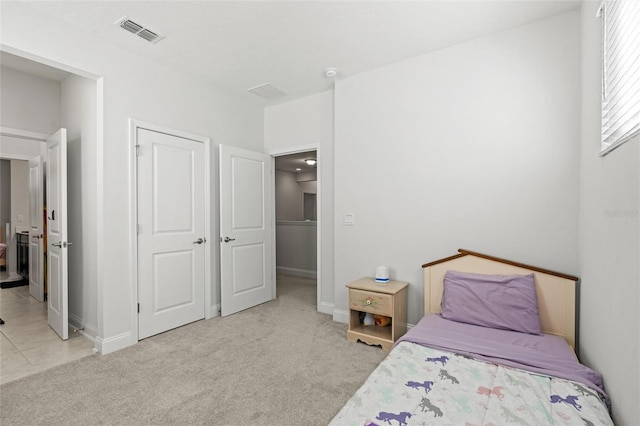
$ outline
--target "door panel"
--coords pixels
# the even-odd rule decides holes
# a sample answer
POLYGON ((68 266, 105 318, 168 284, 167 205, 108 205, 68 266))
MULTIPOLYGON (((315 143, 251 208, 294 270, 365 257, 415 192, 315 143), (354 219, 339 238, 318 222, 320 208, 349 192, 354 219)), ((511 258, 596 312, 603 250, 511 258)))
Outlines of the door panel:
POLYGON ((138 322, 140 339, 204 318, 205 241, 204 144, 193 140, 144 129, 138 129, 137 142, 139 146, 138 165, 138 288, 139 314, 138 322))
POLYGON ((40 302, 44 302, 44 277, 43 216, 44 181, 43 174, 43 164, 41 155, 29 160, 29 193, 30 203, 29 212, 31 225, 29 235, 29 291, 30 295, 40 302))
POLYGON ((64 341, 68 339, 68 255, 69 243, 67 239, 67 162, 66 129, 61 129, 47 140, 46 194, 47 214, 47 274, 48 296, 48 323, 64 341))
POLYGON ((272 231, 271 227, 272 205, 270 193, 271 165, 271 158, 264 154, 232 147, 220 145, 220 197, 221 314, 226 316, 272 299, 275 292, 272 277, 272 231))
POLYGON ((195 303, 194 286, 178 286, 173 284, 182 280, 186 282, 193 282, 193 272, 195 260, 193 250, 188 251, 164 253, 158 253, 153 256, 153 276, 154 292, 153 309, 157 314, 179 307, 195 303))
POLYGON ((235 270, 233 285, 233 294, 238 295, 248 291, 263 289, 267 285, 264 278, 265 274, 265 244, 253 244, 247 245, 232 247, 232 256, 235 264, 233 269, 235 270), (251 265, 251 267, 241 267, 241 265, 251 265))
POLYGON ((231 190, 233 195, 230 206, 231 208, 232 230, 238 231, 245 230, 263 230, 265 226, 264 221, 264 186, 265 182, 264 175, 264 169, 265 165, 263 159, 244 158, 237 155, 231 158, 231 178, 230 182, 232 186, 231 190))

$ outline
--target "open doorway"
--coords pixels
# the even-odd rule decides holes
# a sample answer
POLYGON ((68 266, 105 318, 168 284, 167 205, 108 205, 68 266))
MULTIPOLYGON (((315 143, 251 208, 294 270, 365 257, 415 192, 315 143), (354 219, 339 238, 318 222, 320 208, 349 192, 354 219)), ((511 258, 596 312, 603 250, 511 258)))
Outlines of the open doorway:
POLYGON ((28 270, 26 266, 28 260, 25 249, 27 240, 23 237, 28 234, 29 196, 28 179, 28 162, 24 160, 0 158, 0 241, 3 245, 1 255, 2 262, 0 268, 0 288, 7 288, 26 285, 28 270))
MULTIPOLYGON (((51 285, 51 297, 47 301, 43 271, 44 243, 47 239, 46 232, 37 219, 47 214, 42 205, 47 205, 42 187, 36 186, 43 168, 40 154, 36 155, 36 162, 13 158, 9 161, 5 158, 25 156, 27 151, 22 145, 23 155, 11 154, 4 143, 0 163, 9 162, 11 167, 11 182, 9 195, 2 191, 2 202, 9 200, 11 215, 7 225, 9 240, 16 240, 18 253, 12 263, 17 262, 16 268, 23 280, 2 283, 0 293, 1 339, 13 349, 8 353, 3 354, 0 367, 3 372, 0 384, 14 379, 92 354, 94 342, 81 333, 70 333, 71 340, 61 341, 60 337, 67 339, 67 335, 63 336, 61 330, 67 331, 66 320, 64 328, 56 327, 52 320, 52 313, 60 312, 58 304, 52 305, 48 302, 62 300, 62 295, 55 285, 51 285), (38 164, 38 171, 34 174, 33 165, 38 164)), ((2 142, 8 142, 12 139, 22 139, 20 145, 34 143, 34 154, 46 146, 42 139, 51 139, 44 135, 3 128, 1 134, 2 142)), ((56 207, 58 219, 64 210, 56 207)), ((63 191, 52 190, 48 193, 66 192, 66 184, 63 191)), ((59 205, 49 200, 49 206, 59 205)), ((49 161, 52 165, 61 161, 49 161)))
POLYGON ((298 280, 301 285, 313 283, 318 287, 318 191, 317 150, 313 150, 277 156, 275 158, 275 226, 276 280, 298 280))
MULTIPOLYGON (((63 344, 47 324, 47 303, 34 299, 26 287, 2 289, 2 319, 6 322, 2 327, 2 337, 10 340, 16 349, 16 359, 3 355, 2 362, 3 378, 15 377, 13 373, 43 369, 82 356, 90 355, 95 345, 93 339, 97 336, 98 312, 97 241, 98 237, 97 206, 101 191, 98 161, 101 150, 101 139, 97 130, 102 119, 100 103, 102 87, 97 78, 72 69, 64 70, 37 61, 41 59, 13 50, 9 53, 2 49, 0 56, 2 65, 1 98, 3 106, 0 158, 16 160, 28 160, 46 151, 45 139, 60 127, 68 128, 67 172, 69 177, 68 195, 69 239, 74 245, 69 250, 69 336, 73 338, 63 344), (29 352, 34 345, 27 338, 52 343, 52 348, 29 352), (19 362, 28 364, 13 372, 6 368, 8 365, 20 367, 19 362), (40 352, 49 354, 45 358, 40 352), (77 351, 69 349, 79 347, 77 351)), ((29 230, 29 242, 33 239, 29 214, 24 214, 24 227, 29 230)), ((7 227, 12 239, 20 222, 16 218, 7 227)))

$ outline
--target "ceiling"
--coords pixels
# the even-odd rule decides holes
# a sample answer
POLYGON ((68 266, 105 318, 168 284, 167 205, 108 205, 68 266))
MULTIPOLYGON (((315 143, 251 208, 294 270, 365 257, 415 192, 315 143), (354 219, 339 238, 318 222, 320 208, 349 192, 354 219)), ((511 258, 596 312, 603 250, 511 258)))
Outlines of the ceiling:
POLYGON ((189 1, 28 1, 23 4, 64 23, 89 33, 107 42, 166 66, 174 67, 199 76, 211 84, 222 87, 248 99, 258 100, 266 105, 290 100, 333 88, 333 81, 445 47, 567 11, 580 6, 580 0, 558 1, 545 0, 395 1, 189 1), (166 38, 153 45, 114 24, 125 16, 166 38), (264 84, 270 84, 287 95, 266 101, 247 90, 264 84), (334 78, 325 77, 323 70, 333 66, 339 71, 334 78))
POLYGON ((317 164, 312 166, 306 164, 305 159, 317 159, 316 151, 308 151, 310 152, 305 152, 275 157, 275 166, 276 170, 287 171, 287 172, 298 173, 313 172, 317 170, 317 164))

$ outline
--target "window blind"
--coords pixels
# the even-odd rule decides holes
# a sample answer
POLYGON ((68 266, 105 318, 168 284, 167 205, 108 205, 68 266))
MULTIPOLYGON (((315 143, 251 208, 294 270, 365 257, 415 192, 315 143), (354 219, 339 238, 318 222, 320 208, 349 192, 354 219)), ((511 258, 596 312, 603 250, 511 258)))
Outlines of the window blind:
POLYGON ((602 132, 601 155, 605 155, 636 135, 640 133, 640 1, 634 0, 605 0, 602 5, 600 11, 603 22, 603 82, 602 105, 602 132))

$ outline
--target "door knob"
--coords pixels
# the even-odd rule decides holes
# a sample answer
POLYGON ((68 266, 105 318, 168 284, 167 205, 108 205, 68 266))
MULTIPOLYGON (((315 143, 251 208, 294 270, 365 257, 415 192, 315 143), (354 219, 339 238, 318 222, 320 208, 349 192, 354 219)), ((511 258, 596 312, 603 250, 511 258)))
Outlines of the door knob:
POLYGON ((204 239, 203 238, 199 238, 193 243, 196 244, 202 244, 204 243, 204 239))
POLYGON ((235 238, 233 238, 225 237, 224 239, 224 243, 225 242, 235 241, 235 238))

